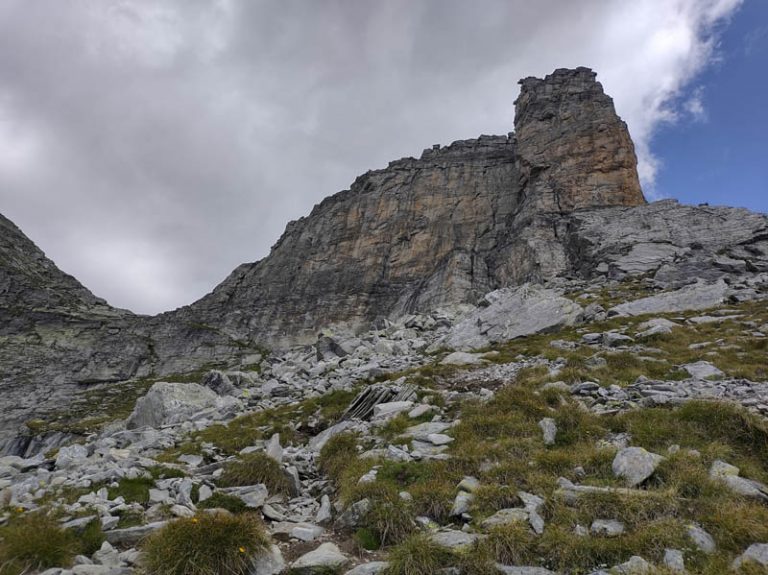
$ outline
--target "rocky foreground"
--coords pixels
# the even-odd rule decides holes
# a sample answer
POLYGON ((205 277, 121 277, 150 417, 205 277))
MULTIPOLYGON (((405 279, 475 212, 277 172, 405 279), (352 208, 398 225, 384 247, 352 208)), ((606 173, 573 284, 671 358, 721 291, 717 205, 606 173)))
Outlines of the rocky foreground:
MULTIPOLYGON (((109 402, 86 409, 102 415, 95 430, 29 456, 0 458, 0 559, 2 574, 41 571, 48 575, 186 572, 153 570, 152 555, 172 527, 194 529, 213 513, 263 522, 265 541, 258 549, 241 548, 253 575, 287 573, 406 574, 425 573, 591 574, 764 572, 768 567, 768 322, 768 274, 753 273, 661 291, 652 279, 589 282, 558 280, 547 285, 507 288, 488 294, 480 306, 456 305, 425 315, 411 315, 359 335, 327 332, 313 345, 265 356, 252 371, 226 369, 143 384, 127 418, 110 419, 109 402), (43 516, 74 536, 71 551, 46 564, 8 549, 14 533, 43 516)), ((67 426, 66 412, 56 425, 67 426)))

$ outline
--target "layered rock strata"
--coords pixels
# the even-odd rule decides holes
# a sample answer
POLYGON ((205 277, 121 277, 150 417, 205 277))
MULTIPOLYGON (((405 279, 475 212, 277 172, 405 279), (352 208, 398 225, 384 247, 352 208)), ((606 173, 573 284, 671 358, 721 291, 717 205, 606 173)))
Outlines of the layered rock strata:
POLYGON ((258 331, 272 346, 313 341, 319 326, 345 321, 351 328, 362 328, 381 315, 391 317, 455 303, 473 302, 495 288, 553 277, 573 268, 562 237, 568 230, 564 216, 577 210, 646 204, 638 181, 634 148, 625 123, 617 116, 611 101, 589 68, 559 70, 542 80, 531 78, 521 81, 521 93, 516 103, 515 135, 487 136, 426 150, 419 159, 408 158, 393 162, 385 169, 369 172, 357 179, 349 189, 324 200, 307 217, 291 223, 265 260, 240 267, 208 296, 177 314, 202 319, 207 323, 223 317, 225 327, 244 336, 258 331))
POLYGON ((419 158, 405 158, 360 176, 349 188, 318 203, 308 217, 290 223, 266 259, 240 266, 211 293, 193 304, 152 318, 111 307, 58 268, 7 219, 0 217, 0 384, 5 410, 1 427, 7 429, 48 408, 60 408, 81 386, 190 371, 218 364, 248 366, 258 362, 261 349, 313 343, 322 328, 364 330, 381 319, 479 301, 483 295, 496 289, 564 277, 620 279, 625 276, 652 274, 660 288, 676 288, 701 278, 708 281, 768 271, 768 218, 742 209, 682 206, 671 201, 646 204, 637 179, 635 153, 627 128, 590 69, 558 70, 544 79, 523 79, 516 104, 515 133, 464 140, 426 150, 419 158))

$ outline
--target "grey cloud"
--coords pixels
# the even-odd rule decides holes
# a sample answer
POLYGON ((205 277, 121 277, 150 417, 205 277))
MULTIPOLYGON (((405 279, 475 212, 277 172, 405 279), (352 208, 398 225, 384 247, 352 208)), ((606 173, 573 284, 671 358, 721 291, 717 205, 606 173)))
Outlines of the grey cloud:
POLYGON ((186 304, 206 293, 239 263, 264 257, 288 221, 304 215, 323 197, 347 187, 356 175, 404 155, 418 155, 424 147, 484 133, 510 132, 519 77, 546 74, 556 67, 586 65, 596 69, 637 139, 650 189, 654 160, 648 147, 654 127, 670 117, 669 103, 712 57, 711 24, 736 9, 739 0, 656 0, 637 6, 618 0, 483 0, 477 3, 460 0, 311 0, 132 1, 82 0, 78 2, 0 0, 0 211, 12 219, 63 268, 115 305, 150 313, 186 304), (658 38, 694 36, 694 43, 658 48, 658 38))

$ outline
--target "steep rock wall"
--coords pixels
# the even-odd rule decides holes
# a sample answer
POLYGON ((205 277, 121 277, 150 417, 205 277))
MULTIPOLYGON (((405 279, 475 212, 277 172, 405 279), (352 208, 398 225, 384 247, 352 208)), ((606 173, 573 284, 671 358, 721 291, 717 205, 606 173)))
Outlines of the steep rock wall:
POLYGON ((556 276, 571 268, 561 236, 562 215, 582 209, 645 204, 636 171, 636 159, 630 135, 591 69, 581 68, 574 70, 559 70, 543 79, 525 78, 516 105, 515 134, 455 142, 450 147, 427 150, 420 159, 409 158, 391 163, 388 168, 367 173, 356 180, 351 189, 324 200, 309 216, 291 224, 265 260, 241 267, 207 297, 176 315, 220 324, 242 337, 259 337, 272 346, 313 340, 319 327, 340 322, 357 329, 379 316, 394 316, 453 303, 474 302, 483 293, 502 286, 556 276))

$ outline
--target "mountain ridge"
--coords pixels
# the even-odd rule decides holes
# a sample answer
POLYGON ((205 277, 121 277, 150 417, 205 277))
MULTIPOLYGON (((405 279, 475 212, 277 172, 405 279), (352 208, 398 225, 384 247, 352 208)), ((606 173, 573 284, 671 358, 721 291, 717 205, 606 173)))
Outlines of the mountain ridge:
POLYGON ((209 294, 187 306, 155 316, 141 316, 111 307, 57 267, 15 226, 3 217, 8 232, 0 246, 0 357, 0 387, 11 407, 2 427, 8 432, 33 416, 44 416, 82 386, 186 373, 209 367, 258 365, 268 349, 284 350, 296 345, 315 345, 322 330, 360 332, 382 322, 443 307, 478 303, 490 291, 527 282, 546 283, 561 278, 619 278, 647 273, 658 277, 658 288, 680 287, 694 277, 715 280, 729 273, 768 270, 768 217, 732 208, 688 207, 671 202, 646 203, 637 176, 635 151, 628 131, 591 69, 559 69, 543 79, 522 79, 514 132, 500 136, 484 136, 426 149, 419 158, 402 158, 358 177, 349 188, 320 201, 306 217, 290 222, 265 259, 240 265, 209 294))

